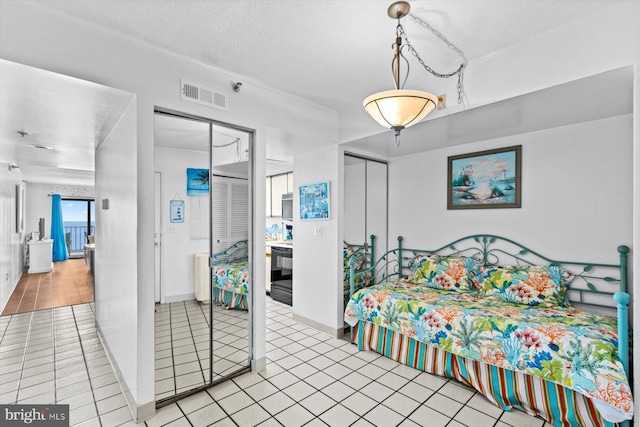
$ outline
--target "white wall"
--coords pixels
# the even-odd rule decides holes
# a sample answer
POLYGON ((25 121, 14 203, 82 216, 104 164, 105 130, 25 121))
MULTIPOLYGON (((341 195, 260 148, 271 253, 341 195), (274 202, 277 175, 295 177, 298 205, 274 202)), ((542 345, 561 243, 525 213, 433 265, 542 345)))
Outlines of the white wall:
POLYGON ((0 313, 4 310, 5 306, 16 286, 22 274, 23 268, 23 255, 24 239, 25 233, 16 233, 16 186, 22 182, 23 176, 19 169, 14 169, 10 174, 9 169, 9 164, 0 162, 0 313))
POLYGON ((26 211, 25 230, 27 233, 39 231, 39 218, 45 218, 45 237, 49 237, 50 233, 51 219, 51 198, 49 195, 46 184, 39 184, 26 182, 27 191, 26 204, 27 207, 26 211))
POLYGON ((342 282, 342 242, 338 232, 338 222, 337 213, 341 211, 338 201, 341 197, 340 183, 343 172, 343 160, 338 146, 330 146, 308 153, 296 155, 294 161, 295 188, 305 184, 328 180, 330 184, 330 220, 301 220, 299 216, 300 208, 299 192, 294 192, 294 240, 295 244, 293 254, 293 308, 294 318, 336 335, 342 326, 342 302, 338 308, 338 301, 342 301, 342 291, 337 284, 342 282), (321 235, 314 236, 315 227, 321 228, 321 235), (323 169, 317 166, 324 165, 323 169))
POLYGON ((140 374, 153 376, 153 366, 140 365, 139 350, 153 345, 153 337, 145 336, 138 313, 141 300, 136 283, 139 272, 137 265, 137 225, 136 221, 138 189, 130 184, 135 181, 137 156, 135 143, 136 135, 136 104, 134 99, 127 108, 109 136, 96 151, 95 161, 96 167, 96 234, 94 289, 94 295, 97 325, 106 343, 108 350, 115 360, 128 388, 125 392, 126 400, 144 398, 144 386, 140 380, 140 374), (102 204, 108 199, 108 209, 102 204))
POLYGON ((194 279, 193 254, 199 252, 209 252, 209 239, 203 239, 191 240, 190 233, 191 203, 199 201, 208 204, 210 197, 186 197, 186 168, 193 168, 209 169, 209 153, 205 152, 156 147, 155 152, 155 170, 161 173, 161 222, 162 226, 161 257, 161 280, 162 292, 165 302, 170 302, 194 299, 194 279), (177 195, 185 202, 184 223, 170 223, 169 201, 177 195), (175 230, 170 232, 169 225, 175 230))
POLYGON ((27 191, 26 202, 26 214, 25 231, 28 232, 38 231, 39 222, 39 218, 45 218, 45 230, 47 238, 50 234, 51 218, 51 199, 50 194, 60 194, 62 198, 79 196, 80 197, 94 198, 95 194, 95 188, 87 186, 54 185, 49 184, 26 182, 27 191))
MULTIPOLYGON (((154 310, 154 136, 154 107, 158 106, 256 129, 255 164, 252 176, 255 186, 253 233, 254 237, 254 269, 255 287, 264 288, 264 253, 265 203, 264 184, 267 129, 287 129, 294 134, 333 144, 337 142, 338 126, 336 114, 303 100, 291 96, 244 77, 225 72, 111 32, 75 19, 65 17, 32 3, 2 2, 0 18, 0 58, 84 79, 137 94, 137 161, 133 171, 136 175, 126 191, 137 190, 137 216, 131 209, 129 220, 137 223, 137 273, 128 272, 127 282, 133 277, 137 287, 137 335, 140 339, 135 386, 129 385, 139 393, 134 398, 139 406, 154 401, 154 354, 153 350, 154 310), (180 100, 180 77, 229 93, 229 111, 225 112, 180 100), (231 93, 227 89, 231 80, 244 82, 241 93, 231 93)), ((253 359, 265 358, 265 294, 257 291, 254 298, 253 359)), ((122 335, 136 334, 130 327, 122 335)), ((116 316, 119 311, 111 311, 110 316, 116 316)), ((130 338, 113 338, 124 342, 130 338)), ((115 161, 110 167, 119 167, 115 161)))
POLYGON ((403 235, 405 247, 429 249, 439 247, 458 238, 473 234, 486 233, 507 237, 551 258, 569 260, 616 263, 618 259, 617 245, 632 245, 632 115, 611 118, 463 145, 395 159, 390 162, 389 247, 397 247, 396 236, 403 235), (513 145, 522 145, 522 207, 517 209, 447 210, 447 156, 513 145))

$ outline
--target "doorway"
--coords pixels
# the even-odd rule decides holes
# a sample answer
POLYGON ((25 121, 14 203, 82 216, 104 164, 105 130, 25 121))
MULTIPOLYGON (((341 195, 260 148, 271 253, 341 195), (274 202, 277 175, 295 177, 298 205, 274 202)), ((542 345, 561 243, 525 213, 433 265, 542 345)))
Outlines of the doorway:
POLYGON ((80 258, 84 257, 84 245, 93 243, 95 231, 95 203, 94 199, 62 198, 62 204, 61 202, 64 232, 69 258, 80 258))

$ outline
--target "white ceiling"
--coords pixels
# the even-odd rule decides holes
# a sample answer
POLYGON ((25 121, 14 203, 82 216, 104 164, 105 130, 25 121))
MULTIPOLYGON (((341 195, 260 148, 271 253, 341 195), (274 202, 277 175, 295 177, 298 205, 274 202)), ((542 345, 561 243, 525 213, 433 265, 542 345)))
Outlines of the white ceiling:
MULTIPOLYGON (((391 88, 390 64, 396 23, 385 14, 391 0, 153 0, 34 0, 35 4, 126 35, 248 78, 238 77, 245 85, 265 84, 307 99, 338 112, 361 107, 362 99, 374 92, 391 88)), ((91 83, 0 60, 0 161, 19 164, 26 180, 59 184, 93 185, 94 146, 106 137, 132 98, 132 94, 91 83), (35 149, 28 144, 54 145, 51 151, 35 149), (21 139, 17 130, 29 131, 30 136, 21 139)), ((431 0, 411 2, 413 14, 427 21, 462 49, 470 61, 467 74, 472 73, 474 61, 550 30, 630 0, 431 0)), ((452 71, 460 64, 457 55, 408 17, 402 22, 411 41, 428 63, 440 71, 452 71)), ((287 134, 269 139, 267 173, 291 171, 293 150, 287 134)), ((408 87, 439 93, 448 93, 455 83, 431 77, 413 61, 408 87)), ((389 132, 350 144, 355 147, 364 147, 391 156, 400 155, 420 124, 402 133, 401 151, 388 153, 389 132)), ((176 143, 199 146, 200 142, 177 135, 179 131, 166 128, 166 142, 161 135, 157 145, 176 143)), ((454 117, 430 126, 443 126, 454 117)))
MULTIPOLYGON (((338 112, 352 108, 360 108, 362 100, 371 93, 392 88, 390 69, 396 22, 388 17, 386 11, 392 0, 215 0, 156 0, 152 1, 116 0, 38 0, 44 6, 127 35, 306 98, 338 112)), ((470 62, 499 51, 574 20, 580 19, 627 0, 419 0, 411 2, 413 14, 425 20, 463 50, 470 62)), ((460 62, 458 56, 445 45, 409 18, 404 18, 403 24, 410 39, 427 62, 434 68, 443 72, 456 70, 460 62)), ((408 86, 438 93, 455 87, 453 82, 440 80, 429 75, 414 60, 408 86)), ((471 64, 467 72, 474 72, 471 64)))
POLYGON ((75 185, 94 185, 95 147, 105 140, 133 98, 132 94, 104 86, 0 59, 0 162, 18 164, 25 179, 32 182, 75 185), (51 146, 52 150, 37 149, 34 145, 51 146), (21 137, 17 131, 29 132, 29 136, 21 137))

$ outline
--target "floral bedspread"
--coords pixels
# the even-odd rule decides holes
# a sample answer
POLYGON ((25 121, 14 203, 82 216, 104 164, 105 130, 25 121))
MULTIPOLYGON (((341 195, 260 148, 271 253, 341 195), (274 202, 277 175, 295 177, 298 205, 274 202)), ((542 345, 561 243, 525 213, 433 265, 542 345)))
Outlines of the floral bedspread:
POLYGON ((617 353, 617 332, 616 319, 568 307, 541 308, 493 300, 484 300, 475 294, 448 292, 406 282, 396 282, 378 285, 363 289, 354 294, 345 311, 345 321, 353 326, 360 320, 375 323, 458 355, 503 368, 537 376, 557 383, 610 405, 623 413, 632 414, 633 405, 630 387, 617 353))
POLYGON ((239 294, 248 294, 248 282, 249 278, 248 267, 248 263, 246 262, 238 262, 227 264, 214 265, 213 270, 213 286, 223 289, 227 291, 239 294))

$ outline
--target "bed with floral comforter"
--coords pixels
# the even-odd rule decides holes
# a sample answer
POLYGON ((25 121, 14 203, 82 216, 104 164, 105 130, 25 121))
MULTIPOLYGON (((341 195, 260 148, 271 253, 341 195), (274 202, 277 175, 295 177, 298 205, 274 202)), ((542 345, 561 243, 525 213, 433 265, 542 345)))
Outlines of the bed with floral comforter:
POLYGON ((345 310, 345 321, 353 327, 352 339, 361 350, 372 350, 417 369, 456 379, 476 389, 492 402, 505 410, 517 408, 557 426, 611 426, 619 421, 626 425, 633 415, 633 400, 626 372, 628 343, 626 311, 619 308, 630 300, 626 291, 628 247, 619 246, 620 264, 601 264, 555 261, 544 257, 512 241, 495 236, 478 235, 460 239, 434 251, 405 249, 399 236, 399 247, 385 254, 376 264, 396 257, 395 278, 353 293, 345 310), (573 307, 569 301, 600 307, 611 307, 614 295, 608 284, 619 285, 619 292, 615 294, 620 319, 573 307), (603 297, 607 306, 589 302, 592 295, 603 297), (462 243, 471 241, 471 248, 461 248, 462 243), (513 265, 502 265, 505 259, 512 261, 513 265), (529 254, 536 262, 524 259, 529 254))
POLYGON ((213 270, 213 282, 212 291, 214 304, 215 303, 226 308, 236 308, 246 310, 248 309, 248 303, 247 298, 249 291, 248 285, 249 281, 248 263, 245 261, 241 262, 235 262, 227 264, 214 265, 213 270))

